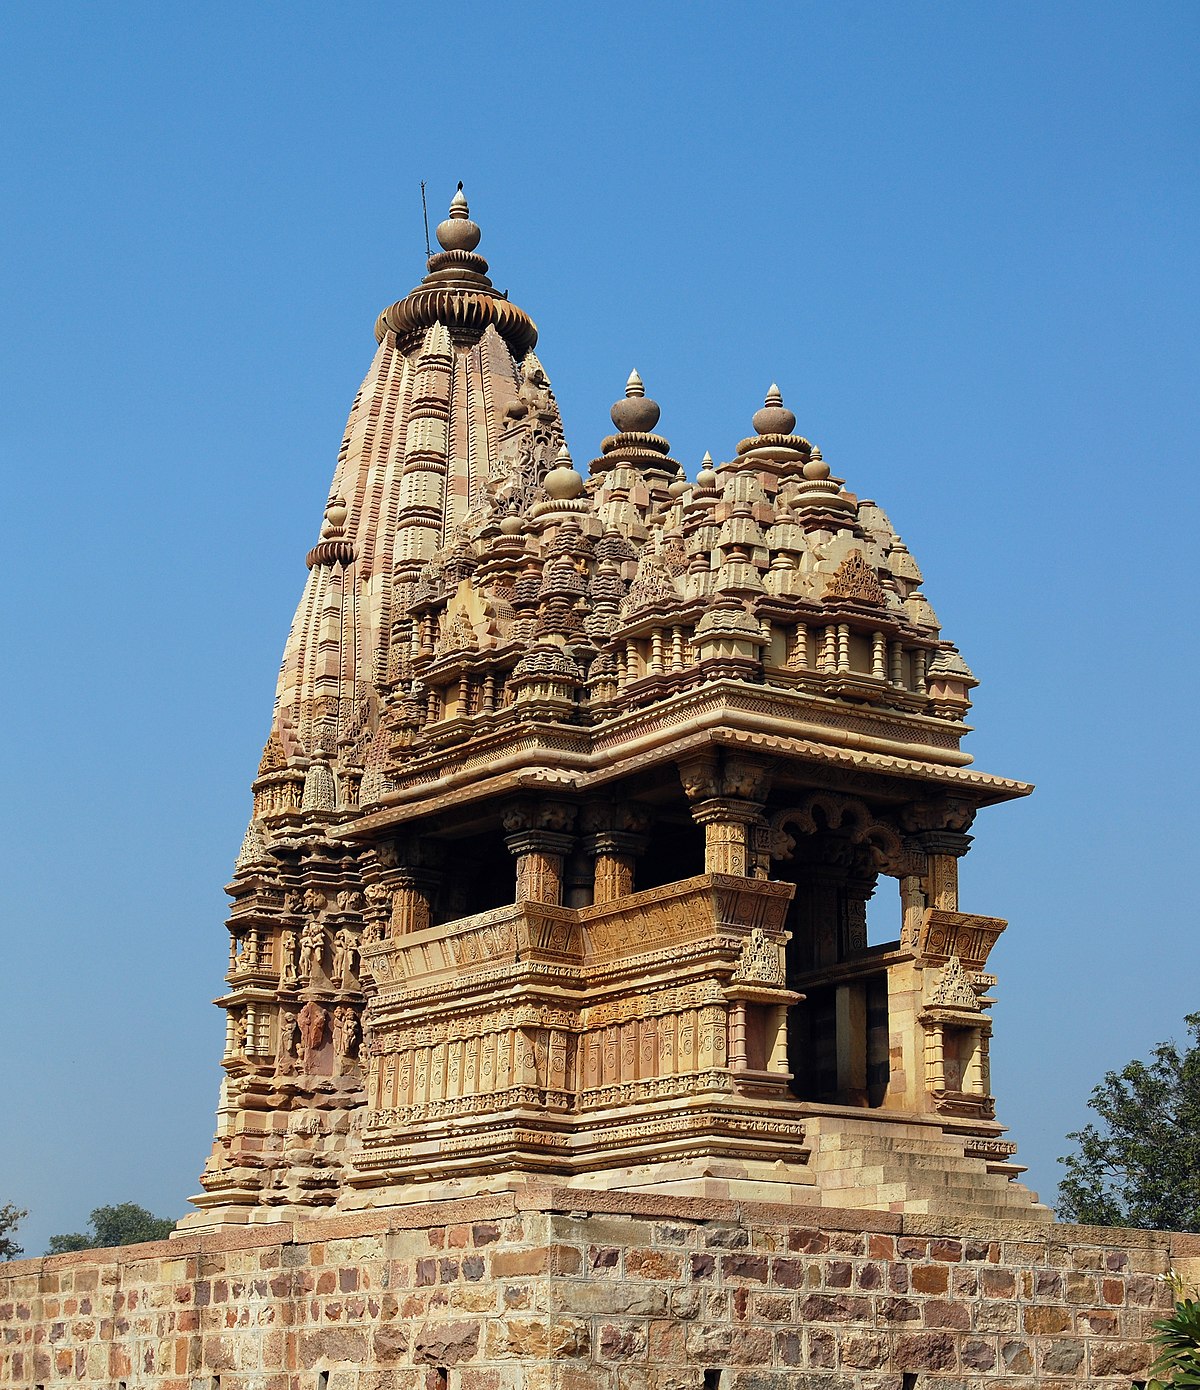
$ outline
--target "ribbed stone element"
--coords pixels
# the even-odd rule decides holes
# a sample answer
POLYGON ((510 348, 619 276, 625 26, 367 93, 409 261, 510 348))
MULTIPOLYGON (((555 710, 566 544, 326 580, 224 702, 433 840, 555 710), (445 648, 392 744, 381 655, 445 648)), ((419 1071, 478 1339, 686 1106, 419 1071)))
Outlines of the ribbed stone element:
POLYGON ((460 346, 474 345, 489 327, 494 327, 514 355, 521 357, 535 346, 539 334, 530 316, 495 289, 487 275, 488 262, 473 252, 480 239, 480 229, 470 218, 460 184, 448 218, 437 226, 437 235, 444 251, 429 257, 427 277, 414 290, 382 312, 375 325, 376 340, 382 343, 390 332, 401 349, 409 349, 433 324, 442 324, 460 346))

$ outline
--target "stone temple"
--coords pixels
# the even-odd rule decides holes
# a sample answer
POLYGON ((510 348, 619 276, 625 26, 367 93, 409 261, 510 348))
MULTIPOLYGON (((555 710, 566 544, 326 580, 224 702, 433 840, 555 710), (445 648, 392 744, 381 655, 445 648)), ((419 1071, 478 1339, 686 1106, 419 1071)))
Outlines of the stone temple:
POLYGON ((836 478, 772 385, 743 438, 689 481, 658 429, 660 411, 634 372, 588 465, 572 458, 530 317, 492 286, 461 188, 419 286, 378 316, 376 354, 353 405, 286 649, 244 842, 232 877, 223 1073, 215 1139, 191 1213, 169 1241, 0 1265, 0 1390, 937 1390, 1125 1389, 1147 1370, 1151 1321, 1172 1302, 1167 1270, 1200 1280, 1200 1236, 1059 1225, 1023 1184, 990 1093, 989 955, 1006 922, 960 910, 957 868, 979 808, 1028 794, 1029 786, 976 771, 961 747, 974 677, 923 595, 921 571, 880 507, 836 478))
POLYGON ((989 1091, 989 953, 1005 922, 960 911, 956 871, 978 808, 1028 793, 1030 787, 973 770, 961 746, 974 676, 940 629, 916 563, 879 505, 846 490, 772 386, 744 438, 690 483, 659 432, 660 409, 632 372, 594 460, 576 468, 529 316, 494 288, 461 190, 419 287, 378 316, 376 355, 354 401, 284 657, 250 823, 232 881, 225 1068, 216 1139, 191 1224, 241 1223, 493 1191, 536 1177, 599 1188, 915 1211, 1047 1215, 1021 1185, 989 1091), (869 939, 867 902, 887 898, 890 941, 869 939))

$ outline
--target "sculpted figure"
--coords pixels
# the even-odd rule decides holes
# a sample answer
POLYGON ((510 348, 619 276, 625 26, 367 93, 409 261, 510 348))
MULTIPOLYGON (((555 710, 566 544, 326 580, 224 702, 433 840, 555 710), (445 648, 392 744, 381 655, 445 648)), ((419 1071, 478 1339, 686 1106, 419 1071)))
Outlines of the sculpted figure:
POLYGON ((281 988, 296 983, 296 957, 298 934, 294 929, 288 928, 280 933, 280 974, 279 979, 281 988))
POLYGON ((310 999, 300 1011, 297 1017, 297 1022, 303 1043, 305 1070, 309 1068, 311 1055, 321 1044, 324 1038, 327 1015, 325 1010, 310 999))
POLYGON ((305 926, 301 935, 300 958, 300 975, 305 979, 310 979, 314 964, 320 964, 324 952, 325 940, 325 931, 317 921, 310 921, 305 926))
POLYGON ((337 932, 334 945, 333 966, 333 980, 345 987, 348 983, 353 967, 356 950, 356 940, 353 932, 347 928, 342 928, 337 932))
POLYGON ((240 1012, 235 1016, 234 1031, 234 1037, 235 1051, 239 1054, 245 1054, 249 1035, 248 1021, 245 1012, 240 1012))
POLYGON ((532 411, 537 415, 550 411, 549 382, 541 365, 535 361, 527 360, 522 367, 522 381, 515 400, 509 402, 504 409, 505 422, 523 419, 532 411))
POLYGON ((334 1034, 335 1048, 340 1056, 348 1057, 353 1055, 360 1039, 360 1028, 357 1013, 351 1006, 343 1005, 336 1009, 334 1015, 334 1034))
POLYGON ((283 1074, 294 1070, 295 1060, 300 1031, 295 1012, 286 1011, 281 1015, 277 1059, 277 1070, 283 1074))
POLYGON ((327 904, 325 894, 317 889, 311 888, 306 890, 303 896, 303 907, 311 912, 318 912, 324 909, 327 904))

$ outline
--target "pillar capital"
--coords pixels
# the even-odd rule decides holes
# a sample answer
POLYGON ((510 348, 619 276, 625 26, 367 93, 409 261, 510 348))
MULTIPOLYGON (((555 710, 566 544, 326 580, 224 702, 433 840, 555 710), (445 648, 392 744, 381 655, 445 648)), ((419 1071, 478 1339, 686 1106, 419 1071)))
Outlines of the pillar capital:
POLYGON ((519 857, 533 853, 540 853, 561 856, 569 854, 574 848, 576 841, 573 835, 542 829, 522 829, 504 836, 505 843, 512 854, 519 857))
POLYGON ((715 798, 729 798, 754 804, 760 812, 769 793, 774 762, 770 760, 718 749, 714 749, 678 763, 680 778, 689 801, 695 804, 715 798))
POLYGON ((949 830, 927 830, 913 833, 910 838, 928 855, 951 856, 959 859, 966 854, 973 840, 971 835, 961 832, 949 830))

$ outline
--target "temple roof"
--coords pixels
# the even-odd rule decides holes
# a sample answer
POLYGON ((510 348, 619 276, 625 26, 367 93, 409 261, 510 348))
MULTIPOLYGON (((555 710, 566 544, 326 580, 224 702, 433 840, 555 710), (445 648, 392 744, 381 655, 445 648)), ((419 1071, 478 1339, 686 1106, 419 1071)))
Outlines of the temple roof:
POLYGON ((302 598, 285 648, 272 727, 256 787, 259 819, 288 811, 346 818, 388 804, 415 765, 434 781, 438 757, 473 740, 502 746, 530 723, 593 731, 640 710, 643 721, 682 696, 723 682, 772 690, 821 725, 876 719, 880 754, 950 766, 971 761, 957 750, 974 677, 956 648, 943 638, 916 563, 881 507, 854 494, 804 435, 774 382, 749 420, 751 432, 716 466, 708 454, 691 482, 658 429, 662 412, 635 370, 612 409, 612 426, 583 474, 573 462, 548 376, 533 351, 538 332, 530 316, 493 288, 461 185, 419 286, 379 314, 376 353, 352 406, 302 598))

